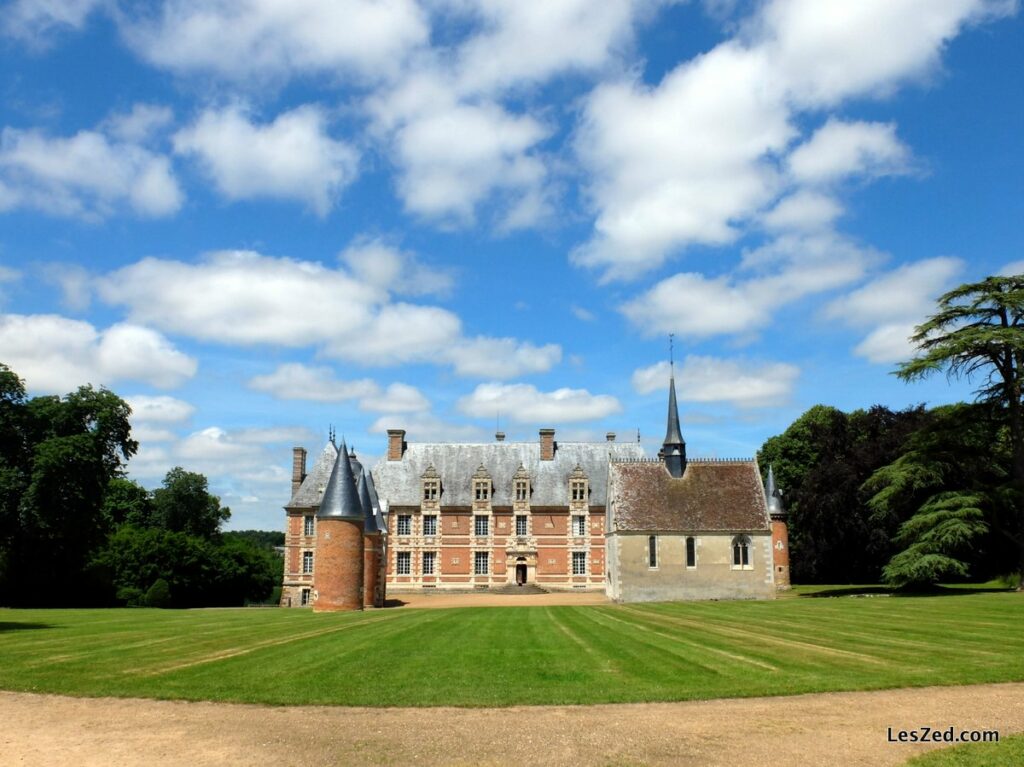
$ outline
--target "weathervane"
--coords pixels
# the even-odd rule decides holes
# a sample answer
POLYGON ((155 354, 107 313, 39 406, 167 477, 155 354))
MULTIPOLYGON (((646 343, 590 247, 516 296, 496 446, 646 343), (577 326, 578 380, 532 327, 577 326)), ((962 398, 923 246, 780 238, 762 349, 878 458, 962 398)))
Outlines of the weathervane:
POLYGON ((674 333, 669 333, 670 347, 670 366, 674 369, 674 333))

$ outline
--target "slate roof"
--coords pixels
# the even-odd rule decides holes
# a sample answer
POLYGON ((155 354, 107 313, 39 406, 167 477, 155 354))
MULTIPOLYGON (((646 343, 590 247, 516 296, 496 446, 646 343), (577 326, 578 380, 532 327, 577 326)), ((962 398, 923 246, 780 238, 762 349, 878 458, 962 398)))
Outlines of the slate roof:
POLYGON ((672 478, 661 461, 613 462, 609 469, 609 492, 612 498, 609 531, 698 532, 769 532, 770 524, 763 487, 756 461, 703 461, 689 460, 682 478, 672 478))
POLYGON ((327 442, 315 462, 313 467, 287 505, 287 507, 311 508, 319 506, 325 489, 338 455, 338 450, 332 442, 327 442))
POLYGON ((349 456, 343 440, 317 512, 317 518, 334 518, 364 520, 365 516, 363 507, 360 500, 355 479, 353 475, 349 456))
POLYGON ((569 476, 578 464, 588 476, 591 506, 605 505, 609 459, 636 460, 644 457, 643 449, 636 443, 603 442, 599 443, 558 442, 553 461, 540 461, 540 442, 495 442, 477 444, 409 443, 401 461, 380 460, 372 473, 379 496, 391 506, 419 506, 422 494, 421 477, 431 465, 441 477, 441 505, 470 507, 472 500, 472 477, 482 464, 490 475, 493 487, 492 506, 509 507, 513 502, 513 476, 522 464, 530 475, 532 507, 569 506, 569 476))

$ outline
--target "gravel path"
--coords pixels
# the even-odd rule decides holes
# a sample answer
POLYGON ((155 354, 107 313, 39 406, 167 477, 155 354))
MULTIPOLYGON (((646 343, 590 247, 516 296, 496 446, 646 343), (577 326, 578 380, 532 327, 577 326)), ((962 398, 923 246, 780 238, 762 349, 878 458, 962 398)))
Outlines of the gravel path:
POLYGON ((121 699, 89 699, 0 692, 0 765, 144 765, 148 767, 244 765, 302 766, 335 765, 729 765, 785 767, 789 765, 896 765, 932 746, 887 742, 887 731, 922 727, 997 730, 1003 736, 1024 730, 1024 683, 673 703, 486 709, 372 709, 329 707, 279 707, 121 699))

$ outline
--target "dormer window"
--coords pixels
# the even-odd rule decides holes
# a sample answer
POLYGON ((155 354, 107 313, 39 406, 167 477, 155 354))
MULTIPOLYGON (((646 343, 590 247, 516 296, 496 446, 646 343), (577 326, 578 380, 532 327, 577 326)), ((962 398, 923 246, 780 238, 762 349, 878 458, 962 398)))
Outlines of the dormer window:
POLYGON ((573 472, 569 476, 570 492, 570 499, 574 502, 583 502, 587 501, 588 493, 588 484, 587 477, 581 466, 577 465, 573 472))
POLYGON ((485 467, 481 465, 474 474, 472 479, 473 493, 474 500, 478 502, 486 502, 491 498, 492 484, 491 479, 485 467))
POLYGON ((427 468, 421 477, 423 492, 423 500, 426 502, 433 502, 438 500, 440 493, 440 477, 432 465, 427 468))
POLYGON ((528 482, 525 480, 515 480, 515 500, 520 501, 524 501, 528 499, 528 482))

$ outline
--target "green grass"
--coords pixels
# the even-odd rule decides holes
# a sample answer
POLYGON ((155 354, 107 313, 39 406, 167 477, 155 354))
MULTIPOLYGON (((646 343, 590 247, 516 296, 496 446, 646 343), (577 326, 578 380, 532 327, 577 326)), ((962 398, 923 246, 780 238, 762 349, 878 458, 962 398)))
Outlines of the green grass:
POLYGON ((998 743, 968 744, 950 748, 935 750, 909 760, 906 764, 911 767, 1018 767, 1024 763, 1024 734, 1002 738, 998 743))
POLYGON ((487 706, 673 700, 1024 680, 1024 596, 1009 592, 932 597, 797 599, 757 602, 664 603, 643 605, 380 610, 345 614, 316 614, 302 610, 0 610, 0 688, 92 696, 110 695, 295 704, 487 706))

